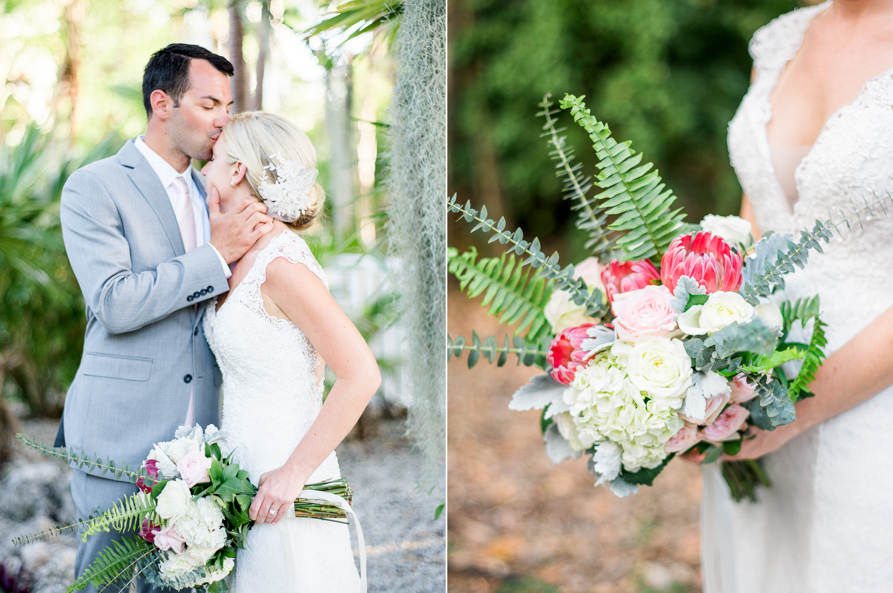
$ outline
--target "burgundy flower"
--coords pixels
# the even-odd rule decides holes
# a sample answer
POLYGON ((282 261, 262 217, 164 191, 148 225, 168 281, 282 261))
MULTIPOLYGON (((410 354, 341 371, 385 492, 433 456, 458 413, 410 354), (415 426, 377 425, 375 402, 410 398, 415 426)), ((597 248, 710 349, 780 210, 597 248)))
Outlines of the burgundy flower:
POLYGON ((660 280, 660 274, 652 263, 648 260, 641 260, 629 262, 622 262, 614 260, 603 269, 601 276, 608 298, 612 303, 616 294, 637 290, 656 283, 660 280))
MULTIPOLYGON (((153 459, 149 459, 144 462, 144 466, 148 475, 153 478, 157 479, 158 475, 157 462, 153 459)), ((145 493, 151 493, 152 487, 146 484, 142 476, 137 479, 136 485, 145 493)))
POLYGON ((584 358, 589 354, 581 348, 582 342, 589 337, 586 331, 596 324, 584 324, 576 327, 565 329, 552 341, 547 357, 547 361, 553 368, 551 375, 557 381, 568 386, 573 381, 576 369, 585 366, 584 358))
POLYGON ((707 232, 700 232, 680 236, 673 240, 662 259, 661 266, 661 282, 673 293, 681 276, 689 276, 700 284, 710 294, 718 291, 729 292, 736 292, 741 285, 743 260, 741 255, 735 251, 720 237, 707 232))
POLYGON ((152 544, 154 544, 155 535, 154 530, 159 530, 160 526, 155 525, 148 521, 148 519, 144 519, 142 523, 142 527, 137 536, 152 544))

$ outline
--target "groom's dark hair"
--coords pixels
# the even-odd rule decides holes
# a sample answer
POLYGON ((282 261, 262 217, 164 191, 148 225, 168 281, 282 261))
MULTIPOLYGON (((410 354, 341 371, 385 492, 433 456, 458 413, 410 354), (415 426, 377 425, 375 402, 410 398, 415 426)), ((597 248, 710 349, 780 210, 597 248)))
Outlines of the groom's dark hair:
POLYGON ((207 61, 217 70, 227 76, 234 76, 234 67, 227 59, 204 48, 196 45, 178 43, 169 45, 153 54, 146 66, 144 72, 142 87, 143 101, 148 117, 152 116, 152 110, 150 98, 153 90, 162 90, 173 99, 174 105, 178 106, 179 101, 189 87, 189 64, 192 59, 202 59, 207 61))

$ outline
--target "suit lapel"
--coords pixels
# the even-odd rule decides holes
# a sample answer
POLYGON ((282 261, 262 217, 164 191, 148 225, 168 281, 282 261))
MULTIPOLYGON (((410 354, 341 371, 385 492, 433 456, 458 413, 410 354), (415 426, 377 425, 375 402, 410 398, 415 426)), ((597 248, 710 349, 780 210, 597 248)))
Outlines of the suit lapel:
POLYGON ((156 173, 134 145, 132 141, 128 141, 118 154, 119 159, 123 166, 129 169, 128 174, 134 184, 156 213, 165 231, 176 254, 181 256, 185 251, 178 223, 166 190, 162 185, 156 173))

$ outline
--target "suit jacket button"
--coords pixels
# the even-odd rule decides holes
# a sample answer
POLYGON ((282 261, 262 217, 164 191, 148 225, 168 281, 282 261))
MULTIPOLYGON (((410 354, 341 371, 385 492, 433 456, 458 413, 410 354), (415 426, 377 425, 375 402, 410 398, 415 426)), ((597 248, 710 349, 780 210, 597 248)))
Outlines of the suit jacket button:
POLYGON ((186 299, 188 302, 192 302, 193 301, 195 297, 192 295, 188 295, 186 299))
POLYGON ((192 296, 197 299, 198 298, 201 296, 201 293, 197 291, 195 292, 194 292, 192 296))
POLYGON ((194 330, 193 335, 196 336, 197 336, 198 332, 198 329, 197 326, 194 330))
POLYGON ((212 293, 214 289, 213 286, 209 285, 206 290, 207 290, 207 293, 212 293))
POLYGON ((185 383, 190 383, 192 380, 192 375, 190 374, 186 374, 183 379, 185 383))

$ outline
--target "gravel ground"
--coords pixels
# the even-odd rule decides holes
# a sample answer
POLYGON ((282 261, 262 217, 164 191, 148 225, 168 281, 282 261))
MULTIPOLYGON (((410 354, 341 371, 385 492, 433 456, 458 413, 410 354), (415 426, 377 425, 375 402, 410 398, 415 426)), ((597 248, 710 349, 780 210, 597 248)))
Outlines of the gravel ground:
MULTIPOLYGON (((422 457, 403 437, 405 426, 403 420, 378 420, 372 435, 363 440, 348 440, 339 447, 338 454, 343 474, 349 479, 355 491, 354 507, 362 523, 366 544, 369 593, 442 593, 445 589, 445 517, 434 520, 435 509, 442 501, 419 488, 423 463, 422 457)), ((76 544, 73 538, 65 538, 49 544, 33 544, 27 549, 11 547, 8 540, 12 535, 46 528, 50 524, 41 505, 31 505, 26 513, 21 503, 6 501, 6 513, 0 508, 0 563, 15 574, 24 564, 30 573, 34 593, 62 592, 71 579, 64 574, 72 570, 76 544)), ((15 459, 0 471, 0 492, 11 492, 11 487, 17 487, 23 497, 38 498, 51 496, 42 494, 25 494, 34 485, 26 483, 31 475, 53 482, 52 496, 67 496, 68 470, 19 447, 15 459)), ((57 423, 45 421, 22 421, 22 432, 43 442, 52 443, 57 423)), ((70 500, 61 502, 64 508, 71 504, 70 500)), ((352 528, 354 546, 356 550, 355 532, 352 528)))

